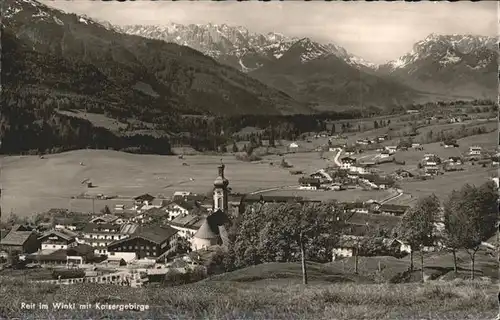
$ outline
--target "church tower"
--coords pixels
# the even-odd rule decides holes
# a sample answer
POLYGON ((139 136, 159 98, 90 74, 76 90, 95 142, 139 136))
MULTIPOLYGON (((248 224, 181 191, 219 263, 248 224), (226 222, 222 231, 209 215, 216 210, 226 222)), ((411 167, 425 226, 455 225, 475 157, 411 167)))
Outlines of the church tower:
POLYGON ((224 176, 224 170, 225 166, 221 163, 218 167, 218 177, 214 180, 213 203, 213 212, 220 210, 225 213, 229 212, 228 211, 228 186, 229 182, 224 176))

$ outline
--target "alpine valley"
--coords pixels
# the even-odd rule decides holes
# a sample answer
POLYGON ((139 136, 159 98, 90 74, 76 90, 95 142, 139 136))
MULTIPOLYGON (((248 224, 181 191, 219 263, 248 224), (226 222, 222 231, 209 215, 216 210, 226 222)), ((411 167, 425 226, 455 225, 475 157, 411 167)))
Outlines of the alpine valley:
POLYGON ((311 131, 322 111, 328 111, 330 117, 358 117, 361 110, 385 110, 425 100, 442 100, 457 98, 491 98, 496 95, 497 63, 494 39, 470 36, 431 36, 415 45, 413 51, 396 61, 379 67, 351 54, 341 47, 331 43, 319 43, 309 38, 294 38, 275 33, 255 34, 243 27, 211 24, 205 25, 182 25, 173 23, 162 26, 116 26, 84 16, 58 10, 34 0, 5 0, 2 4, 2 65, 2 109, 0 113, 0 148, 3 153, 15 153, 28 151, 51 152, 79 148, 110 148, 140 152, 170 153, 170 143, 185 144, 201 149, 212 149, 218 145, 223 129, 228 136, 246 126, 270 127, 270 115, 281 122, 272 123, 284 134, 311 131), (225 120, 224 124, 210 122, 214 117, 225 120))

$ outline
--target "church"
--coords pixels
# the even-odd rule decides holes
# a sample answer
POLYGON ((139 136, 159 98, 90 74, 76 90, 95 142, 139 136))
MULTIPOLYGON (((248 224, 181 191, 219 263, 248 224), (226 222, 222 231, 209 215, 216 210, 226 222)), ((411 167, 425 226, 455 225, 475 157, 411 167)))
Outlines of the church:
POLYGON ((224 173, 225 166, 221 163, 218 167, 218 175, 214 182, 213 197, 212 212, 206 219, 194 235, 191 243, 193 251, 201 250, 215 245, 219 245, 223 247, 227 246, 229 240, 227 235, 227 231, 224 225, 228 222, 228 189, 229 181, 225 178, 224 173))

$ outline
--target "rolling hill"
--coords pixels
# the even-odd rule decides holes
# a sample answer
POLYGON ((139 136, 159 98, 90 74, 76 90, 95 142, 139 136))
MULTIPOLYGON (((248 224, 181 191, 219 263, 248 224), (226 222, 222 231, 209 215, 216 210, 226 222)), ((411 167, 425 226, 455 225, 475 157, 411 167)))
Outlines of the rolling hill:
MULTIPOLYGON (((98 91, 109 97, 113 97, 109 104, 117 104, 110 109, 129 109, 128 104, 136 102, 145 113, 161 113, 173 111, 184 113, 241 114, 249 113, 256 114, 307 113, 311 110, 298 103, 287 95, 269 87, 228 66, 223 65, 193 49, 175 44, 119 33, 87 17, 69 14, 53 9, 33 0, 8 0, 5 4, 4 15, 2 24, 10 42, 24 47, 24 52, 31 51, 29 60, 38 66, 39 72, 32 73, 30 81, 23 79, 26 74, 19 70, 6 70, 7 74, 17 83, 26 87, 28 81, 38 90, 55 89, 61 92, 92 97, 98 91), (94 89, 88 92, 82 91, 80 87, 88 86, 88 74, 95 78, 94 89), (86 69, 86 75, 79 79, 73 79, 74 67, 86 69), (56 65, 54 59, 60 59, 56 65)), ((9 55, 8 48, 4 55, 9 55)))

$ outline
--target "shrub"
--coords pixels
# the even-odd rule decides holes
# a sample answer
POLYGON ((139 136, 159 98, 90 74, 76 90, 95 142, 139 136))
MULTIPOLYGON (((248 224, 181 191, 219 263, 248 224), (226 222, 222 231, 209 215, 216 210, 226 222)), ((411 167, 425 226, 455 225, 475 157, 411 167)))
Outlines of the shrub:
POLYGON ((255 154, 251 154, 249 155, 246 153, 242 152, 236 154, 236 159, 238 160, 247 162, 258 161, 262 160, 263 159, 259 156, 255 154))

